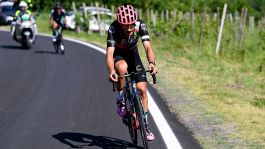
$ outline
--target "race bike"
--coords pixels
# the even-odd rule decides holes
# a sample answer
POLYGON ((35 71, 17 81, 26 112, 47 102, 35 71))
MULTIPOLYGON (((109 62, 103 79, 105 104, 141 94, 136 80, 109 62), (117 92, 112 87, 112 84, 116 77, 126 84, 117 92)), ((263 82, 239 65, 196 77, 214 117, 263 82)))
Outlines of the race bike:
POLYGON ((23 48, 25 48, 30 49, 34 43, 36 38, 37 32, 37 26, 35 20, 32 15, 28 14, 23 14, 22 16, 18 17, 16 21, 12 23, 11 30, 11 34, 13 37, 13 39, 21 44, 23 48))
MULTIPOLYGON (((123 123, 128 126, 128 128, 130 135, 132 141, 135 146, 137 146, 139 142, 138 141, 138 133, 137 135, 138 131, 141 137, 139 139, 142 143, 144 149, 148 149, 148 142, 146 139, 146 121, 145 119, 143 106, 141 97, 137 88, 135 79, 138 73, 136 72, 132 72, 128 74, 128 73, 122 76, 117 76, 120 78, 125 78, 125 82, 124 94, 125 102, 126 116, 123 117, 123 123)), ((156 76, 152 74, 153 83, 156 84, 156 76)), ((118 84, 113 83, 113 91, 116 91, 116 85, 118 84)), ((144 72, 150 72, 152 71, 148 70, 144 72)))
POLYGON ((60 26, 59 29, 58 28, 55 32, 55 35, 53 39, 53 43, 56 54, 57 53, 58 55, 59 51, 60 51, 63 56, 65 52, 64 47, 64 45, 62 39, 62 26, 60 26))

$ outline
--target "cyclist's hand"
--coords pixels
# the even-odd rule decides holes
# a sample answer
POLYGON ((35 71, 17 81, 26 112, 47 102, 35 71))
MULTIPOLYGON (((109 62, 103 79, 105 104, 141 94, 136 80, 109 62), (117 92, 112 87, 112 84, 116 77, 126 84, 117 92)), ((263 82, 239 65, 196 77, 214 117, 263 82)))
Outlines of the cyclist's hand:
POLYGON ((52 28, 55 29, 59 28, 58 27, 58 24, 55 22, 52 23, 52 28))
POLYGON ((111 71, 109 75, 109 81, 113 82, 117 82, 118 80, 118 76, 115 71, 111 71))
POLYGON ((151 72, 152 75, 155 75, 157 72, 157 68, 156 68, 154 63, 149 63, 149 66, 148 67, 151 72))

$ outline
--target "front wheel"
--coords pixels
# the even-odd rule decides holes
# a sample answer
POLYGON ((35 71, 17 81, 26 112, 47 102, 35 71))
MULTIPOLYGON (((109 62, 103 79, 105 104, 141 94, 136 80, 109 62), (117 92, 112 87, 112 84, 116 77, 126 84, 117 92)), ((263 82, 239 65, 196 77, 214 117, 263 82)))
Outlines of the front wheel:
POLYGON ((125 104, 126 102, 126 110, 128 111, 126 117, 124 119, 126 120, 125 123, 128 127, 128 128, 130 135, 132 141, 135 146, 137 146, 138 142, 137 137, 137 125, 138 127, 135 113, 135 109, 134 107, 130 105, 130 101, 126 96, 125 102, 126 100, 125 104))
POLYGON ((61 53, 63 56, 65 52, 65 48, 62 42, 61 42, 59 46, 59 48, 61 52, 61 53))
POLYGON ((30 37, 29 36, 25 36, 25 38, 22 44, 22 47, 28 49, 32 48, 31 47, 30 37))
POLYGON ((140 127, 140 132, 144 148, 147 149, 148 149, 148 144, 146 138, 146 130, 145 123, 144 112, 143 107, 140 96, 137 94, 136 94, 134 99, 136 114, 136 118, 139 123, 140 127))

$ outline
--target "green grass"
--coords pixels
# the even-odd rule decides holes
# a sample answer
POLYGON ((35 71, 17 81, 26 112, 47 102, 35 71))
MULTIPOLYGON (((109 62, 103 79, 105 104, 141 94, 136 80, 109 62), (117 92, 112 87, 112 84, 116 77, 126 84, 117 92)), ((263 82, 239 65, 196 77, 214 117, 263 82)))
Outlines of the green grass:
MULTIPOLYGON (((156 56, 159 72, 157 76, 158 80, 158 85, 154 85, 168 105, 171 111, 176 114, 176 119, 178 119, 193 132, 194 136, 204 148, 265 148, 265 75, 265 58, 264 45, 265 34, 263 30, 258 28, 253 30, 247 29, 245 33, 245 37, 243 47, 244 52, 238 50, 238 41, 233 38, 233 28, 225 27, 221 49, 222 51, 220 56, 215 55, 216 34, 214 24, 209 23, 206 27, 203 44, 199 44, 196 40, 199 36, 195 34, 195 40, 186 35, 187 29, 185 21, 177 31, 178 36, 174 33, 167 33, 161 36, 155 36, 151 33, 151 39, 156 56), (181 29, 182 25, 186 28, 181 29)), ((71 37, 93 43, 105 47, 106 35, 102 36, 93 33, 89 34, 83 32, 78 34, 71 31, 65 31, 65 36, 71 37)), ((38 25, 41 32, 50 33, 47 14, 41 14, 38 18, 38 25)), ((139 43, 139 50, 145 66, 147 66, 144 50, 139 43)), ((200 30, 196 28, 197 33, 200 30)))

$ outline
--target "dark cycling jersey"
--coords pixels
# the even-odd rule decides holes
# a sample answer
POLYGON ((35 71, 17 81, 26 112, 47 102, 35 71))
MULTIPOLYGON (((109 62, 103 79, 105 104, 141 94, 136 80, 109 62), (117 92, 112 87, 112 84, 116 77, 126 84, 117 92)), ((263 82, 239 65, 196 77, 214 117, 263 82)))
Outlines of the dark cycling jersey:
POLYGON ((54 12, 56 11, 52 12, 51 16, 56 23, 60 26, 63 26, 64 24, 64 20, 66 16, 67 15, 63 12, 62 11, 60 15, 59 15, 56 13, 54 12))
POLYGON ((141 20, 137 20, 135 23, 134 31, 132 35, 128 38, 126 35, 119 24, 118 21, 114 21, 110 26, 108 32, 107 43, 107 47, 113 47, 115 48, 114 53, 114 61, 115 63, 121 60, 125 60, 127 62, 128 66, 128 72, 140 72, 142 73, 138 75, 136 79, 136 82, 146 82, 146 76, 144 72, 145 71, 138 52, 137 43, 140 36, 142 40, 142 42, 151 40, 149 38, 149 34, 147 28, 147 27, 141 20))
POLYGON ((142 42, 147 41, 149 41, 149 34, 146 26, 141 20, 137 20, 135 24, 135 27, 133 35, 129 38, 127 37, 122 29, 119 24, 118 21, 114 21, 110 26, 108 31, 107 46, 108 47, 115 47, 115 51, 118 50, 129 51, 133 49, 137 44, 139 36, 141 36, 142 40, 142 42))

